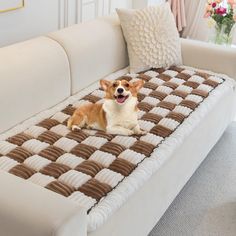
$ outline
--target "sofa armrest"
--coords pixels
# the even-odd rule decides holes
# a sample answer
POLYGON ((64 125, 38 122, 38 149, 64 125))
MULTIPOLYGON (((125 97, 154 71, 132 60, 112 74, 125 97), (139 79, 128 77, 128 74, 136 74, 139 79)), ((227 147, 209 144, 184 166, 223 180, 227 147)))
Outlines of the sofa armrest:
POLYGON ((0 184, 1 188, 0 195, 0 235, 9 236, 72 236, 83 236, 87 235, 86 216, 86 211, 60 195, 23 180, 8 173, 2 172, 0 170, 0 184))
POLYGON ((235 79, 236 79, 236 64, 235 66, 236 58, 236 48, 231 47, 227 47, 199 41, 186 39, 181 39, 182 55, 184 65, 212 71, 215 72, 225 74, 235 79))

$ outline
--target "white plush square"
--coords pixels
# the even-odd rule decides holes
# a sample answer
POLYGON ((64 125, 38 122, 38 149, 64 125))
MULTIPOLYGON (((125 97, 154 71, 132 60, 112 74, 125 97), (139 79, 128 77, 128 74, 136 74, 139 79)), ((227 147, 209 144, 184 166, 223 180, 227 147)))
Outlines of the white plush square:
POLYGON ((135 73, 128 73, 127 76, 129 76, 133 78, 136 78, 140 75, 139 74, 135 73))
POLYGON ((34 155, 30 157, 25 160, 24 163, 25 165, 36 171, 39 171, 46 166, 51 163, 51 161, 45 158, 38 155, 34 155))
POLYGON ((163 74, 168 75, 172 77, 174 77, 179 73, 177 71, 171 70, 167 70, 163 72, 163 74))
POLYGON ((140 126, 141 129, 145 131, 149 131, 156 125, 152 122, 143 120, 139 120, 138 122, 140 126))
POLYGON ((17 147, 17 145, 10 143, 6 141, 0 141, 0 154, 5 155, 7 154, 17 147))
POLYGON ((136 165, 137 164, 142 161, 145 157, 145 155, 140 153, 138 153, 132 150, 128 149, 127 149, 121 153, 119 153, 121 154, 117 157, 123 159, 132 163, 136 165))
POLYGON ((147 134, 146 135, 141 137, 140 140, 151 144, 155 146, 156 146, 165 138, 149 133, 147 134))
POLYGON ((29 181, 40 186, 45 187, 50 183, 56 180, 55 179, 55 178, 51 176, 46 175, 39 173, 35 173, 35 174, 31 176, 31 177, 26 180, 29 181))
POLYGON ((151 77, 155 77, 159 75, 159 73, 155 71, 151 70, 147 71, 144 73, 144 74, 151 77))
POLYGON ((169 96, 165 97, 164 101, 169 102, 174 104, 178 104, 184 99, 178 96, 172 95, 167 95, 169 96))
POLYGON ((174 77, 175 78, 173 78, 168 82, 170 82, 180 85, 186 82, 185 81, 185 80, 174 77))
POLYGON ((139 110, 138 113, 138 119, 139 119, 147 112, 140 110, 139 110))
POLYGON ((174 130, 180 123, 170 118, 163 118, 158 124, 163 126, 171 130, 174 130))
POLYGON ((182 64, 181 53, 181 45, 179 35, 173 15, 171 11, 169 3, 162 3, 164 4, 159 4, 145 8, 139 9, 117 9, 118 16, 119 16, 124 36, 127 43, 128 51, 129 55, 130 69, 131 72, 137 72, 153 68, 168 67, 174 64, 182 64))
POLYGON ((128 82, 131 82, 132 83, 140 80, 140 78, 133 78, 128 82))
POLYGON ((60 124, 58 125, 57 125, 51 128, 50 130, 53 132, 62 136, 66 136, 67 134, 71 132, 71 130, 64 125, 60 124))
POLYGON ((197 75, 193 75, 192 77, 188 79, 188 81, 195 82, 200 84, 204 82, 206 80, 204 78, 197 75))
POLYGON ((91 208, 96 203, 96 199, 93 198, 85 195, 84 193, 77 191, 74 192, 67 198, 73 201, 79 206, 83 207, 85 210, 85 211, 91 208))
POLYGON ((58 122, 62 123, 67 119, 70 117, 70 116, 62 112, 57 112, 54 116, 53 115, 51 119, 57 120, 58 122))
POLYGON ((57 159, 56 162, 62 164, 66 165, 73 169, 86 160, 84 160, 84 159, 75 155, 68 153, 66 153, 64 154, 57 159))
POLYGON ((124 136, 120 136, 118 135, 111 140, 111 141, 115 143, 117 143, 127 148, 128 148, 134 144, 137 140, 136 138, 129 136, 130 137, 124 136))
POLYGON ((97 89, 97 91, 96 89, 93 93, 92 91, 92 95, 102 98, 105 97, 105 92, 102 90, 97 89))
POLYGON ((35 138, 39 138, 37 137, 48 130, 47 129, 42 127, 37 126, 33 126, 29 128, 25 131, 23 132, 26 134, 31 136, 35 138))
POLYGON ((148 103, 154 106, 156 106, 160 101, 160 100, 153 97, 150 97, 148 96, 146 97, 141 101, 144 102, 148 103))
POLYGON ((184 85, 180 85, 176 90, 177 91, 181 91, 187 93, 192 93, 190 92, 194 89, 192 87, 184 85))
POLYGON ((175 107, 173 111, 179 113, 183 114, 184 116, 188 116, 192 111, 190 108, 179 105, 175 107))
POLYGON ((193 70, 186 69, 180 72, 186 74, 190 75, 194 75, 196 72, 193 70))
POLYGON ((210 86, 205 84, 200 84, 202 85, 199 85, 197 89, 202 90, 206 92, 211 92, 209 91, 213 90, 213 87, 210 86))
POLYGON ((33 153, 37 154, 41 151, 47 148, 49 145, 48 143, 42 142, 38 140, 34 139, 32 139, 27 141, 21 146, 24 148, 28 150, 33 153))
POLYGON ((162 86, 160 86, 155 90, 163 93, 170 94, 173 90, 173 89, 169 87, 161 85, 162 86))
POLYGON ((150 80, 148 81, 156 84, 160 86, 161 85, 164 83, 165 83, 165 81, 159 78, 153 78, 150 80))
POLYGON ((211 76, 207 79, 209 79, 218 83, 222 83, 223 81, 223 79, 216 76, 211 76))
POLYGON ((84 184, 89 180, 91 179, 91 176, 88 175, 78 171, 74 170, 71 170, 61 175, 58 179, 61 182, 68 185, 73 187, 77 189, 78 188, 84 184))
POLYGON ((203 101, 203 98, 202 97, 197 95, 190 94, 184 99, 188 100, 198 103, 199 103, 203 101))
POLYGON ((141 88, 139 91, 139 93, 146 95, 148 95, 154 90, 147 88, 141 88))
POLYGON ((95 179, 102 183, 105 183, 109 185, 114 188, 124 177, 124 176, 119 173, 115 172, 111 170, 103 168, 100 172, 99 171, 95 177, 95 179))
POLYGON ((4 156, 0 157, 0 170, 7 171, 11 170, 12 168, 19 164, 18 162, 8 157, 4 156))
POLYGON ((87 129, 83 129, 83 133, 84 132, 87 134, 92 136, 96 134, 97 132, 97 130, 87 129))
POLYGON ((107 142, 108 142, 108 140, 104 138, 100 137, 90 136, 83 141, 81 142, 84 144, 89 145, 95 147, 99 149, 102 146, 107 142))
POLYGON ((63 137, 61 138, 54 143, 54 147, 55 146, 62 149, 63 150, 67 152, 70 152, 77 144, 78 146, 78 144, 75 140, 69 139, 65 137, 63 137))
POLYGON ((99 163, 105 167, 109 167, 109 166, 116 158, 115 156, 109 153, 100 151, 101 150, 98 150, 94 152, 89 158, 89 160, 91 160, 99 163))
POLYGON ((163 117, 167 116, 169 114, 170 110, 163 108, 159 107, 155 107, 149 112, 151 113, 159 115, 163 117))

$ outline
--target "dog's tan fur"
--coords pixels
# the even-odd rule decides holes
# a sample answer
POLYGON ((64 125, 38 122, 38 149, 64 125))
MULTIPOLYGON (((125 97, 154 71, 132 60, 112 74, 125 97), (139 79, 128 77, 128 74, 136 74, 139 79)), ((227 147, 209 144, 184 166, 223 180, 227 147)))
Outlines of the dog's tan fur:
POLYGON ((81 128, 83 127, 88 128, 97 128, 95 127, 96 125, 101 128, 99 129, 105 130, 106 128, 107 121, 106 120, 106 116, 101 104, 87 104, 89 105, 85 105, 77 109, 76 110, 72 116, 68 121, 68 127, 71 128, 75 125, 81 128))

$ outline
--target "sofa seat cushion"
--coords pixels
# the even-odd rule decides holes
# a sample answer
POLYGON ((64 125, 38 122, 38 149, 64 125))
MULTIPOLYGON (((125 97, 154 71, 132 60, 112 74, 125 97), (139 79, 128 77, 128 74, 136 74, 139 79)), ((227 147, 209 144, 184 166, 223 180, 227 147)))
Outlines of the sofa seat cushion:
MULTIPOLYGON (((154 69, 137 74, 127 74, 126 79, 131 81, 142 77, 146 82, 138 95, 139 103, 139 121, 141 128, 148 132, 142 136, 127 136, 111 135, 101 131, 89 130, 71 131, 66 126, 66 122, 76 108, 85 103, 102 102, 103 92, 99 87, 97 83, 69 99, 56 107, 41 114, 10 131, 0 136, 0 169, 22 178, 63 196, 87 209, 88 217, 88 230, 92 231, 102 224, 154 173, 158 170, 161 166, 196 126, 227 91, 232 90, 234 82, 225 76, 220 76, 210 72, 203 72, 195 69, 182 66, 176 67, 154 69)), ((111 78, 116 78, 117 73, 111 78)))

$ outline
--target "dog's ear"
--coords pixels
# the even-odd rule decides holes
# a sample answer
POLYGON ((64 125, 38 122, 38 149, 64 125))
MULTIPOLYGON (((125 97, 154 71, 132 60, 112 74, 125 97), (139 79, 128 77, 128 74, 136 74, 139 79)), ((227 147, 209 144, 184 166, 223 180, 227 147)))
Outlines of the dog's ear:
POLYGON ((111 82, 106 80, 100 80, 100 84, 103 90, 106 91, 111 84, 111 82))
POLYGON ((144 84, 144 80, 138 80, 134 82, 133 81, 133 86, 137 91, 141 89, 142 88, 144 84))

